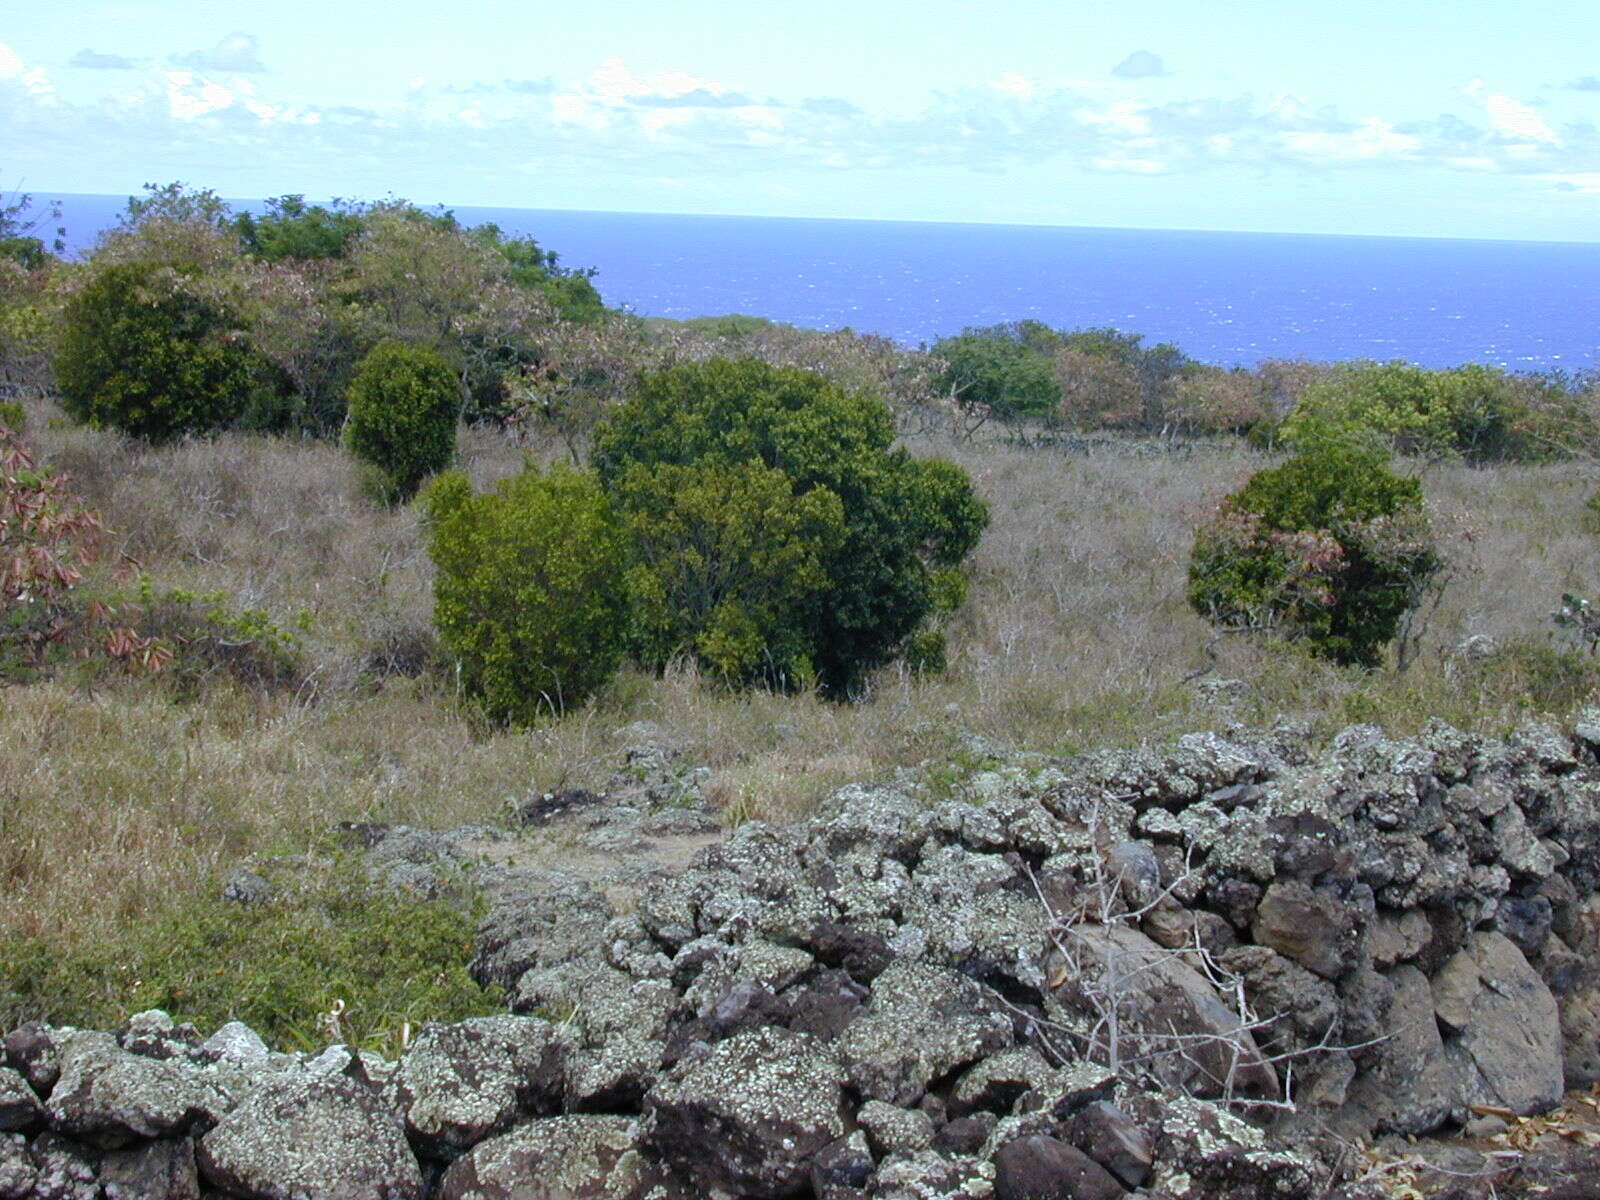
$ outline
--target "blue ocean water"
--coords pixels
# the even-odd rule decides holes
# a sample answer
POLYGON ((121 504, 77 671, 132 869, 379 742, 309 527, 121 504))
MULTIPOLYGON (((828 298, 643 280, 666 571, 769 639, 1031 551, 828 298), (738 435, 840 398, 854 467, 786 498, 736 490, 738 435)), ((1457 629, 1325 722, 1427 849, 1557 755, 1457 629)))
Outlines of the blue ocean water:
MULTIPOLYGON (((455 213, 469 224, 492 220, 508 232, 532 235, 570 266, 593 266, 604 299, 647 315, 677 317, 742 312, 815 328, 853 327, 915 345, 976 325, 1030 318, 1058 327, 1111 326, 1173 343, 1203 362, 1246 365, 1274 357, 1406 359, 1434 367, 1476 361, 1520 369, 1600 367, 1600 243, 1517 242, 621 213, 458 207, 455 213)), ((61 199, 72 245, 82 247, 114 219, 123 198, 66 195, 61 199)))

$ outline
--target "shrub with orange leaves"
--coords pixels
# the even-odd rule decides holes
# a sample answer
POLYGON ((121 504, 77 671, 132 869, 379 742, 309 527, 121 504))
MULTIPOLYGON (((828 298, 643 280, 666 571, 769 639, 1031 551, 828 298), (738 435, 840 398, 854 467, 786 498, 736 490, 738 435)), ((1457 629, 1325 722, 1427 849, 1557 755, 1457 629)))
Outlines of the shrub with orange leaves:
POLYGON ((101 655, 131 670, 159 670, 171 653, 155 639, 142 637, 118 621, 114 607, 99 599, 80 605, 72 593, 101 558, 104 527, 99 517, 74 497, 67 477, 37 466, 31 450, 14 431, 0 424, 0 679, 17 672, 31 673, 42 666, 51 650, 70 646, 84 656, 101 655))

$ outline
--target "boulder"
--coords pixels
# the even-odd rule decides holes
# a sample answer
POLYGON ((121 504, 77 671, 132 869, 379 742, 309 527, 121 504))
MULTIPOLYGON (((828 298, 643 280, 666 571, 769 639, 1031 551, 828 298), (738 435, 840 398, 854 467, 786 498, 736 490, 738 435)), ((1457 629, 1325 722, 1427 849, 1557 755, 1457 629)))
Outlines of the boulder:
POLYGON ((71 1034, 71 1030, 57 1030, 38 1022, 26 1022, 5 1034, 4 1043, 7 1064, 21 1074, 38 1097, 47 1100, 60 1074, 60 1043, 71 1034))
POLYGON ((857 1193, 867 1185, 876 1166, 863 1131, 858 1130, 831 1143, 814 1156, 810 1174, 812 1190, 816 1200, 842 1200, 857 1193))
POLYGON ((420 1145, 444 1157, 450 1157, 507 1128, 521 1115, 547 1114, 559 1109, 563 1088, 562 1047, 549 1023, 533 1017, 507 1015, 477 1018, 450 1025, 427 1024, 400 1063, 389 1087, 410 1135, 420 1145))
POLYGON ((1150 1191, 1177 1200, 1271 1200, 1322 1195, 1329 1181, 1329 1171, 1318 1161, 1305 1153, 1271 1148, 1264 1132, 1219 1106, 1186 1096, 1162 1098, 1156 1142, 1157 1167, 1150 1182, 1150 1191))
POLYGON ((1072 1117, 1069 1127, 1069 1141, 1118 1179, 1127 1188, 1136 1189, 1145 1182, 1154 1164, 1153 1145, 1144 1131, 1126 1111, 1106 1101, 1097 1101, 1087 1105, 1072 1117))
POLYGON ((972 1158, 948 1158, 929 1149, 909 1154, 893 1156, 880 1164, 866 1193, 870 1200, 933 1200, 937 1198, 955 1200, 985 1200, 994 1195, 995 1168, 992 1163, 972 1158))
POLYGON ((1367 1067, 1351 1084, 1345 1114, 1362 1127, 1362 1133, 1374 1131, 1416 1135, 1433 1131, 1446 1122, 1459 1107, 1455 1074, 1446 1057, 1434 1009, 1433 996, 1427 978, 1414 966, 1400 966, 1388 976, 1394 990, 1386 1021, 1386 1037, 1362 1053, 1367 1067))
POLYGON ((446 1169, 439 1186, 439 1200, 629 1200, 642 1195, 653 1177, 648 1165, 637 1152, 638 1122, 626 1116, 572 1115, 535 1119, 481 1143, 446 1169))
POLYGON ((45 1133, 36 1139, 31 1148, 35 1176, 29 1200, 101 1200, 103 1194, 98 1181, 97 1156, 92 1149, 80 1143, 53 1133, 45 1133))
POLYGON ((1277 880, 1267 888, 1256 909, 1251 929, 1255 942, 1271 948, 1324 978, 1335 979, 1350 970, 1359 956, 1363 923, 1358 912, 1329 889, 1315 888, 1298 880, 1277 880))
POLYGON ((1149 1054, 1149 1069, 1169 1087, 1196 1095, 1277 1099, 1278 1078, 1239 1015, 1222 1002, 1213 986, 1177 952, 1160 947, 1138 930, 1124 926, 1079 925, 1071 931, 1065 955, 1052 965, 1051 975, 1061 981, 1053 998, 1085 1019, 1097 1020, 1114 1006, 1124 1045, 1118 1047, 1119 1055, 1149 1054))
POLYGON ((1031 1089, 1039 1086, 1053 1075, 1052 1068, 1035 1048, 1023 1046, 1006 1050, 983 1060, 962 1074, 951 1091, 949 1111, 954 1116, 964 1116, 980 1110, 1001 1114, 1010 1113, 1017 1100, 1031 1089))
POLYGON ((1555 999, 1514 943, 1498 932, 1479 931, 1469 936, 1463 949, 1448 962, 1434 981, 1435 1012, 1440 1022, 1454 1031, 1445 1043, 1446 1056, 1457 1072, 1457 1086, 1463 1103, 1504 1107, 1521 1116, 1546 1111, 1560 1103, 1564 1084, 1563 1046, 1559 1013, 1555 999))
POLYGON ((836 1044, 853 1084, 867 1097, 904 1106, 915 1105, 931 1081, 1008 1046, 1013 1038, 1011 1020, 979 985, 952 969, 913 961, 898 960, 875 980, 867 1009, 846 1028, 836 1044))
POLYGON ((933 1121, 922 1111, 905 1109, 870 1099, 854 1115, 866 1133, 870 1147, 879 1158, 898 1153, 909 1153, 930 1148, 934 1138, 933 1121))
POLYGON ((340 1073, 320 1075, 298 1074, 265 1081, 200 1141, 197 1160, 208 1183, 247 1200, 299 1200, 308 1195, 333 1200, 421 1200, 424 1182, 399 1118, 383 1106, 369 1087, 340 1073))
POLYGON ((767 1027, 739 1034, 678 1065, 656 1083, 644 1099, 649 1147, 670 1167, 703 1186, 757 1198, 786 1196, 806 1186, 816 1155, 847 1132, 844 1097, 845 1074, 825 1044, 807 1034, 767 1027))
POLYGON ((46 1107, 51 1125, 59 1131, 106 1148, 116 1148, 135 1140, 178 1135, 212 1126, 230 1106, 228 1098, 185 1061, 148 1058, 123 1051, 110 1034, 78 1032, 65 1039, 61 1049, 61 1074, 46 1107))
POLYGON ((1027 1136, 1008 1142, 995 1156, 994 1200, 1120 1200, 1124 1193, 1122 1185, 1104 1168, 1069 1143, 1047 1136, 1027 1136))
POLYGON ((247 1025, 239 1021, 230 1021, 219 1028, 212 1036, 201 1043, 194 1055, 202 1062, 221 1063, 241 1070, 252 1070, 265 1066, 270 1058, 270 1050, 262 1038, 247 1025))

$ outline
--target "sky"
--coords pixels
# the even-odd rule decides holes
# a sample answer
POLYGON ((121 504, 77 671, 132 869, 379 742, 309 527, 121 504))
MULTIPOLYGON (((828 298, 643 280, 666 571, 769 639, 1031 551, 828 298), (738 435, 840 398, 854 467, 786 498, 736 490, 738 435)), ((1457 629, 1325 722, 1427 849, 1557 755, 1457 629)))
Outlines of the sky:
POLYGON ((467 3, 147 0, 0 0, 0 192, 129 194, 148 182, 185 181, 228 197, 407 198, 423 204, 1259 231, 1600 241, 1600 7, 1591 0, 1315 0, 814 0, 793 2, 471 0, 467 3))

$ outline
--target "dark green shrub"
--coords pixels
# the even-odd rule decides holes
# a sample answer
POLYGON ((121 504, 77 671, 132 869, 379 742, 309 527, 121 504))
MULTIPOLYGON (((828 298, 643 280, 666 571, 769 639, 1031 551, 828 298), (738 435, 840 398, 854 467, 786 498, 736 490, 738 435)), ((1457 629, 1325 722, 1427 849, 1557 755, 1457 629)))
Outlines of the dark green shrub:
POLYGON ((409 500, 426 477, 448 466, 455 454, 457 416, 460 408, 460 395, 455 375, 442 357, 431 348, 386 341, 371 349, 358 368, 347 390, 348 414, 344 434, 345 445, 351 452, 381 473, 380 491, 387 490, 386 500, 409 500))
POLYGON ((1392 473, 1377 453, 1326 444, 1255 476, 1198 530, 1189 570, 1188 600, 1194 609, 1225 629, 1280 628, 1293 638, 1304 639, 1317 654, 1337 662, 1372 667, 1442 567, 1425 514, 1419 482, 1392 473))
POLYGON ((500 482, 492 492, 474 495, 466 477, 457 471, 438 477, 422 496, 430 521, 429 552, 436 566, 434 620, 442 645, 458 664, 461 683, 494 721, 527 723, 581 702, 610 679, 621 660, 627 621, 625 583, 626 541, 620 524, 593 476, 560 469, 543 476, 532 470, 500 482))
POLYGON ((65 307, 55 368, 63 408, 74 418, 94 426, 113 428, 152 441, 215 431, 232 423, 244 409, 256 380, 257 363, 233 317, 223 306, 195 293, 193 282, 181 272, 147 263, 128 263, 100 269, 65 307))
POLYGON ((937 570, 959 566, 981 536, 988 514, 959 467, 893 450, 894 418, 881 400, 841 389, 814 373, 745 360, 715 359, 649 374, 595 434, 593 457, 605 487, 638 538, 630 580, 646 614, 679 595, 729 596, 730 604, 700 603, 695 616, 638 630, 640 655, 654 664, 673 653, 694 653, 718 673, 797 686, 812 676, 834 695, 854 692, 866 672, 898 656, 935 607, 937 570), (693 501, 669 514, 675 480, 693 484, 693 501), (683 555, 711 534, 715 553, 686 561, 683 555), (793 498, 788 517, 775 512, 785 485, 793 498), (758 544, 761 529, 776 532, 781 547, 758 544), (785 555, 796 565, 787 582, 776 561, 785 555), (705 649, 714 642, 725 649, 709 658, 705 649))

